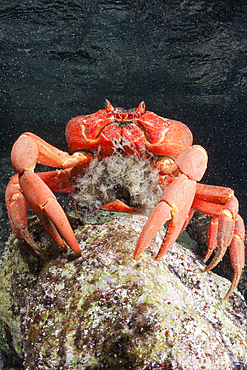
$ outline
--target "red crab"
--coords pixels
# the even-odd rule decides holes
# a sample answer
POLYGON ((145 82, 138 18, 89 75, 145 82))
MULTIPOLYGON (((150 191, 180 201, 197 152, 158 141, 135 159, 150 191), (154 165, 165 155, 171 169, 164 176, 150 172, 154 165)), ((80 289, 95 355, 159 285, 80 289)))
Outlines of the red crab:
MULTIPOLYGON (((218 246, 215 256, 204 271, 209 271, 219 263, 229 246, 232 264, 235 271, 232 284, 224 299, 230 296, 238 284, 244 264, 244 236, 245 232, 243 220, 238 214, 238 202, 232 189, 222 187, 199 184, 207 166, 207 152, 200 146, 192 144, 192 133, 183 123, 161 117, 152 112, 146 112, 144 102, 140 103, 137 109, 125 110, 121 108, 115 108, 106 100, 105 108, 87 116, 81 116, 71 119, 66 128, 66 139, 72 156, 52 146, 34 134, 27 132, 21 135, 14 144, 11 155, 12 165, 17 174, 12 176, 6 190, 6 202, 12 230, 29 248, 42 256, 42 250, 33 240, 27 229, 27 218, 26 211, 30 208, 34 211, 57 244, 65 248, 65 241, 75 252, 80 253, 79 245, 64 212, 51 191, 70 192, 73 188, 77 174, 85 170, 96 155, 100 160, 116 154, 116 142, 122 142, 122 149, 118 149, 123 156, 135 155, 140 157, 146 156, 150 159, 152 167, 159 168, 159 182, 163 182, 164 192, 149 218, 140 235, 134 255, 135 260, 142 253, 165 222, 167 222, 167 234, 156 257, 158 259, 163 256, 187 225, 195 209, 212 216, 208 234, 208 251, 204 261, 208 260, 213 250, 218 246), (63 169, 39 173, 33 172, 37 163, 63 169)), ((101 208, 109 210, 135 212, 121 201, 114 201, 101 208)))

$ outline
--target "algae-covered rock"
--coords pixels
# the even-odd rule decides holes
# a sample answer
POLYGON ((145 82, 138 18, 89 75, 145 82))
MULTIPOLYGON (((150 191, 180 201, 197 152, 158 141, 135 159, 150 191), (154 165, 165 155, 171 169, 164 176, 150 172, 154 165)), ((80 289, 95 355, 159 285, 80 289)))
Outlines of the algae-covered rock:
POLYGON ((16 238, 10 237, 9 244, 10 248, 6 248, 5 252, 0 262, 0 350, 7 356, 18 360, 18 358, 22 356, 21 346, 22 338, 20 327, 20 317, 19 302, 22 295, 22 290, 27 286, 34 284, 38 276, 37 273, 37 261, 32 265, 32 257, 27 255, 25 251, 20 248, 20 244, 16 238))
MULTIPOLYGON (((36 284, 40 272, 44 266, 44 262, 40 261, 28 253, 20 241, 12 235, 9 239, 3 255, 0 261, 0 352, 12 363, 19 363, 23 353, 21 349, 22 343, 20 311, 20 307, 19 303, 25 289, 29 289, 36 284)), ((39 242, 44 249, 48 251, 47 254, 48 259, 52 258, 58 255, 59 251, 57 247, 45 231, 35 216, 29 219, 29 224, 34 239, 39 242)))
MULTIPOLYGON (((205 268, 200 259, 190 251, 175 243, 167 254, 160 261, 155 261, 154 257, 160 245, 164 232, 157 235, 148 248, 137 261, 133 260, 133 252, 140 232, 146 220, 145 216, 136 215, 108 214, 102 219, 99 215, 86 221, 83 226, 77 226, 75 231, 82 252, 80 258, 70 251, 51 260, 46 264, 37 268, 35 277, 28 283, 21 279, 22 293, 16 296, 20 299, 16 304, 20 310, 21 338, 18 330, 26 369, 147 369, 217 369, 232 370, 238 364, 247 363, 247 332, 246 305, 241 295, 237 292, 229 299, 221 304, 220 300, 228 289, 230 282, 212 273, 199 273, 205 268)), ((15 247, 18 243, 12 240, 9 247, 13 253, 13 265, 16 259, 15 274, 22 270, 21 263, 15 256, 18 252, 15 247)))

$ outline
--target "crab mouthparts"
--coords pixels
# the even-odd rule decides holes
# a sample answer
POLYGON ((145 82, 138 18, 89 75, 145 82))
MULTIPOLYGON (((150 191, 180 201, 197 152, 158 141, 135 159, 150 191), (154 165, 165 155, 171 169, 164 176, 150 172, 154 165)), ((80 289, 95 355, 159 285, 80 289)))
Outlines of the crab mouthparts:
POLYGON ((136 112, 136 108, 131 109, 127 110, 123 109, 125 108, 117 107, 113 112, 115 120, 121 120, 119 121, 123 122, 127 120, 129 121, 130 120, 134 118, 136 112))

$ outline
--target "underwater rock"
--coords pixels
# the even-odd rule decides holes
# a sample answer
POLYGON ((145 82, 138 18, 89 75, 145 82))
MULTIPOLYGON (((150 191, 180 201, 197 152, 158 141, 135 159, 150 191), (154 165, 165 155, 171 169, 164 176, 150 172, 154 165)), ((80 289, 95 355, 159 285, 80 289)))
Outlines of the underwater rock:
MULTIPOLYGON (((196 368, 232 370, 236 365, 247 363, 247 333, 246 304, 241 294, 236 291, 228 301, 220 302, 230 285, 229 281, 212 273, 199 273, 205 268, 199 257, 177 243, 173 245, 168 253, 159 261, 153 260, 164 235, 164 229, 159 233, 138 260, 133 260, 133 253, 140 232, 146 220, 146 216, 136 215, 110 214, 102 212, 91 218, 84 219, 84 225, 77 225, 75 232, 82 252, 80 258, 70 251, 54 258, 44 265, 33 266, 34 259, 26 255, 20 243, 15 239, 11 239, 4 258, 5 271, 12 269, 12 284, 9 288, 9 292, 16 299, 15 303, 20 313, 17 342, 22 349, 25 369, 139 369, 187 369, 196 368), (17 254, 24 255, 29 261, 21 262, 17 254), (5 263, 12 252, 12 265, 5 263), (11 290, 15 288, 14 281, 20 281, 16 292, 11 290), (26 274, 30 268, 31 278, 26 274), (18 289, 22 285, 21 294, 18 289)), ((41 244, 45 245, 48 236, 40 235, 41 244)), ((3 308, 1 303, 0 316, 3 308)))
POLYGON ((37 269, 38 261, 26 253, 18 240, 12 236, 9 240, 8 245, 0 262, 0 349, 4 358, 10 359, 13 363, 18 362, 22 356, 21 343, 22 343, 21 326, 19 304, 23 289, 34 284, 38 277, 37 269))
MULTIPOLYGON (((8 241, 3 255, 0 261, 0 349, 2 356, 6 361, 19 366, 22 355, 22 342, 20 312, 20 300, 24 291, 36 285, 39 274, 45 264, 28 253, 21 242, 11 234, 8 241)), ((42 227, 36 216, 29 218, 29 226, 33 237, 36 242, 38 241, 43 248, 49 250, 47 253, 48 258, 52 258, 57 257, 59 251, 57 247, 42 227)), ((4 370, 6 366, 6 362, 4 360, 4 370)))

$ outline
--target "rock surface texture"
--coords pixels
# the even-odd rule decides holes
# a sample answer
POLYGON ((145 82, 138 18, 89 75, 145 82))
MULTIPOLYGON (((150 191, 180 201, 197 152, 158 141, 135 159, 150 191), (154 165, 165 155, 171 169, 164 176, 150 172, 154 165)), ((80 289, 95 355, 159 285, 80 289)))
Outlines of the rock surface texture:
MULTIPOLYGON (((212 273, 200 274, 204 267, 200 258, 187 249, 175 243, 167 254, 158 262, 154 261, 154 257, 160 245, 164 232, 160 232, 137 261, 133 260, 133 254, 137 239, 146 220, 146 216, 134 215, 110 214, 104 213, 103 217, 99 214, 76 227, 75 232, 81 248, 81 256, 77 257, 70 251, 52 259, 44 265, 34 264, 35 259, 26 254, 21 244, 12 237, 1 262, 1 290, 8 298, 0 306, 0 325, 6 344, 1 343, 1 351, 14 353, 18 357, 23 353, 25 369, 81 369, 86 370, 109 369, 206 369, 223 370, 244 369, 247 362, 247 332, 246 303, 238 291, 227 301, 220 303, 230 284, 227 280, 212 273), (4 330, 7 326, 9 331, 8 341, 4 330)), ((42 246, 53 248, 50 241, 44 233, 40 238, 42 246)), ((39 225, 35 218, 32 227, 37 232, 39 225)))

